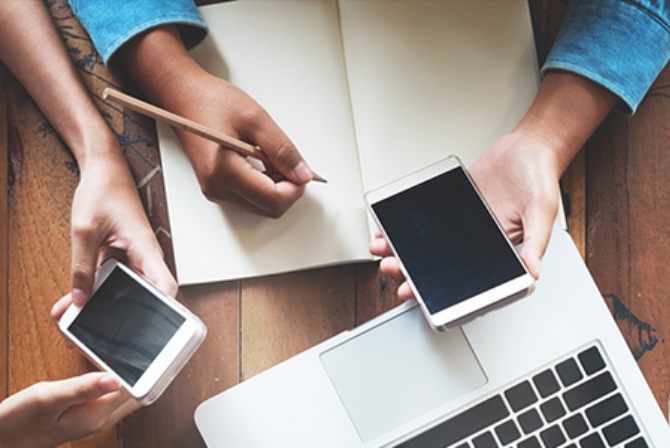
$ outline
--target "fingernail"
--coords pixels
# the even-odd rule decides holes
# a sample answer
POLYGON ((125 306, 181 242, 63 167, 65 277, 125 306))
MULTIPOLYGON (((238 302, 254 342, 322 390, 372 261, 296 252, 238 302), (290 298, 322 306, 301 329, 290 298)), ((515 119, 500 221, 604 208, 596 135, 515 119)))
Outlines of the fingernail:
POLYGON ((107 393, 113 392, 117 390, 121 387, 119 381, 113 375, 109 374, 104 376, 99 379, 99 384, 104 392, 107 393))
POLYGON ((71 294, 72 300, 75 305, 80 307, 84 305, 88 297, 87 296, 84 290, 79 288, 73 288, 71 294))
POLYGON ((311 169, 308 166, 305 161, 300 161, 294 168, 292 172, 296 180, 302 183, 306 183, 312 180, 313 177, 311 169))

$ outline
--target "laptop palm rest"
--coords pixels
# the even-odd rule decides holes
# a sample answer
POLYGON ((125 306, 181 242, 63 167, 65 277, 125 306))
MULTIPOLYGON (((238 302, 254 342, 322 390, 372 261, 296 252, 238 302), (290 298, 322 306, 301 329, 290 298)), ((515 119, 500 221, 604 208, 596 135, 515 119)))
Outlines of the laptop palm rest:
POLYGON ((442 333, 438 333, 430 329, 419 307, 413 308, 321 354, 321 361, 362 441, 369 441, 438 407, 446 402, 484 385, 488 380, 461 328, 442 333))

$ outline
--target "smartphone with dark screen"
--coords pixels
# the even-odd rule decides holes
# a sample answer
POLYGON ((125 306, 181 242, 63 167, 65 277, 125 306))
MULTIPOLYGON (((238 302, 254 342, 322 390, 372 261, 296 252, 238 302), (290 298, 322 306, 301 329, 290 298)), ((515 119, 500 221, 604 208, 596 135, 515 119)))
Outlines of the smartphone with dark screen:
POLYGON ((460 325, 487 312, 528 294, 534 288, 534 280, 458 158, 452 156, 366 194, 366 200, 383 234, 388 241, 415 296, 419 302, 430 324, 434 329, 441 330, 460 325))
POLYGON ((137 273, 116 260, 111 259, 102 264, 96 275, 94 289, 89 301, 82 307, 70 305, 59 321, 59 328, 89 359, 101 369, 115 374, 125 389, 140 403, 147 406, 158 398, 200 345, 206 334, 206 328, 201 320, 173 298, 161 293, 137 273))

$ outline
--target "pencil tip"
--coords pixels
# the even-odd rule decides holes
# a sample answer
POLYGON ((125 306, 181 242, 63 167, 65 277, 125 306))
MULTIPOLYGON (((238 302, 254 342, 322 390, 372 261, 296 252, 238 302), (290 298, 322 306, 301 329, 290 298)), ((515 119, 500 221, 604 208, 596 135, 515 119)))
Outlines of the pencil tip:
POLYGON ((312 180, 317 182, 326 183, 327 183, 327 180, 315 172, 312 171, 312 176, 313 176, 312 180))

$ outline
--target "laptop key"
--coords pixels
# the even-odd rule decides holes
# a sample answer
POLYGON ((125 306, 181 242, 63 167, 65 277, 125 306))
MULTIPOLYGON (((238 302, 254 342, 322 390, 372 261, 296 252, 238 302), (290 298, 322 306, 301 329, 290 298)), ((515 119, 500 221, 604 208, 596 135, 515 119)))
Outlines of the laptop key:
POLYGON ((560 389, 560 385, 559 385, 555 375, 549 368, 533 377, 533 382, 538 390, 539 393, 542 398, 546 398, 556 392, 560 389))
POLYGON ((565 431, 571 439, 575 439, 588 431, 588 426, 584 418, 581 414, 576 414, 563 421, 563 427, 565 431))
POLYGON ((606 446, 602 439, 598 433, 594 433, 580 440, 579 445, 582 448, 606 448, 606 446))
POLYGON ((632 417, 630 415, 608 426, 603 429, 603 434, 610 446, 614 446, 626 440, 640 432, 639 428, 632 417))
POLYGON ((606 371, 577 386, 562 395, 568 408, 573 411, 580 408, 593 401, 611 392, 617 388, 610 372, 606 371))
POLYGON ((597 347, 593 346, 579 354, 578 358, 584 370, 589 376, 596 372, 600 371, 605 367, 605 363, 597 347))
POLYGON ((503 445, 508 445, 522 436, 516 424, 513 420, 509 420, 495 428, 495 432, 498 438, 503 445))
POLYGON ((627 443, 624 448, 649 448, 649 446, 645 440, 641 437, 639 438, 627 443))
POLYGON ((519 384, 505 391, 504 394, 508 401, 513 411, 517 412, 529 406, 538 401, 538 399, 529 381, 524 381, 519 384))
POLYGON ((570 358, 560 363, 556 366, 556 370, 563 385, 567 387, 577 382, 583 378, 583 375, 579 368, 578 364, 574 359, 570 358))
POLYGON ((541 432, 540 436, 546 448, 556 448, 560 446, 567 441, 563 433, 558 425, 555 425, 541 432))
POLYGON ((518 416, 518 422, 525 434, 528 434, 536 430, 541 427, 543 423, 539 414, 535 409, 531 409, 518 416))
POLYGON ((586 415, 589 421, 594 428, 599 426, 627 412, 629 408, 620 393, 600 402, 586 410, 586 415))
POLYGON ((486 432, 476 437, 472 441, 474 448, 499 448, 498 444, 490 432, 486 432))
POLYGON ((541 444, 535 436, 532 437, 521 442, 517 445, 517 448, 542 448, 541 444))
POLYGON ((542 404, 540 408, 547 422, 550 423, 566 415, 566 411, 562 404, 558 398, 552 398, 552 399, 542 404))

